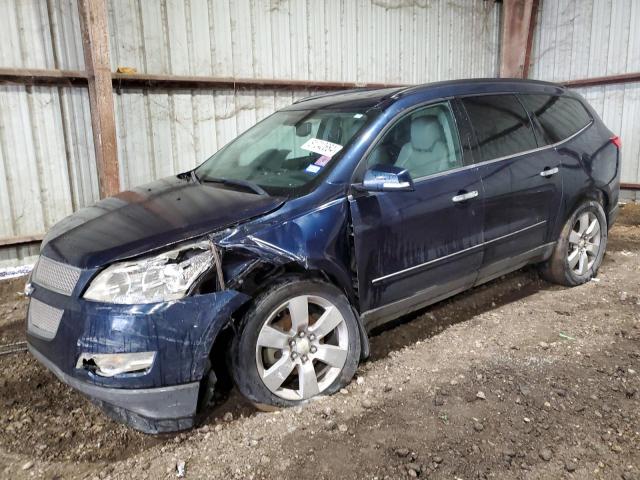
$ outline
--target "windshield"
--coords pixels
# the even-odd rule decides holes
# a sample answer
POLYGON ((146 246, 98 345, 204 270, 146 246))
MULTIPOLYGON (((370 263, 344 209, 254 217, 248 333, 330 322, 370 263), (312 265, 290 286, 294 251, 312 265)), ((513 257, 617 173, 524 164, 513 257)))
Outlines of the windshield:
POLYGON ((218 182, 233 188, 241 188, 259 193, 276 195, 291 196, 305 193, 315 186, 315 181, 336 162, 343 149, 364 125, 367 120, 366 112, 322 110, 293 110, 277 112, 254 126, 215 154, 195 170, 195 174, 201 182, 218 182))

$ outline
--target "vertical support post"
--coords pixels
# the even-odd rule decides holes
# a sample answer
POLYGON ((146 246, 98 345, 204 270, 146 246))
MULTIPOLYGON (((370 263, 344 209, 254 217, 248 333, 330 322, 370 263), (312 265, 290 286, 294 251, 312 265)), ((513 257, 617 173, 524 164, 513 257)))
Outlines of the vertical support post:
POLYGON ((501 39, 501 56, 500 77, 521 78, 526 78, 528 75, 536 18, 539 4, 539 0, 503 0, 503 19, 501 39))
POLYGON ((88 78, 88 83, 91 117, 96 158, 99 181, 99 190, 101 199, 116 194, 119 190, 119 167, 117 155, 117 146, 111 69, 110 62, 106 0, 78 0, 78 6, 80 21, 84 56, 88 78))

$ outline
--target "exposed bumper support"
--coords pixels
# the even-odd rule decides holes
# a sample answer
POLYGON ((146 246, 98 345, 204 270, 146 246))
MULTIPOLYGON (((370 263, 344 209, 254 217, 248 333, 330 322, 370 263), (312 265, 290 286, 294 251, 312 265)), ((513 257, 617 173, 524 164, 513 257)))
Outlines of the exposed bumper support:
POLYGON ((199 382, 166 387, 143 389, 126 389, 101 387, 77 379, 65 373, 28 343, 28 350, 36 359, 57 376, 59 380, 87 396, 92 400, 122 409, 150 420, 174 420, 194 417, 196 413, 199 387, 199 382))

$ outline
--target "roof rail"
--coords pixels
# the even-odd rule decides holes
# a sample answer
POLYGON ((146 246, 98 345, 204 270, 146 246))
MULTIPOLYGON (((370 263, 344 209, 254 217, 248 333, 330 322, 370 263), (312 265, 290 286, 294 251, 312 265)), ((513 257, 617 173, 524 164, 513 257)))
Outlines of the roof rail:
POLYGON ((299 99, 293 102, 293 104, 297 104, 303 102, 314 99, 337 95, 348 94, 354 92, 366 91, 371 90, 376 90, 385 87, 363 87, 361 88, 355 88, 344 90, 336 90, 338 91, 320 93, 315 95, 310 95, 299 99))
POLYGON ((405 94, 421 91, 426 88, 433 87, 440 85, 451 85, 469 83, 517 83, 537 85, 544 85, 558 87, 562 88, 563 86, 557 83, 532 79, 504 78, 475 78, 471 79, 460 79, 440 81, 408 86, 394 93, 391 97, 392 98, 396 99, 405 94))

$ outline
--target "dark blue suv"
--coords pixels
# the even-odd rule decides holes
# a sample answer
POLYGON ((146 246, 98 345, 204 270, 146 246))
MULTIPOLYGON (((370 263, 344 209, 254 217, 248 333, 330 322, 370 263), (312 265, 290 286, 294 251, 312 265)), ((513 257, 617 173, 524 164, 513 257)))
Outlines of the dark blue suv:
POLYGON ((580 96, 551 83, 510 80, 468 80, 404 88, 348 91, 303 99, 260 122, 194 170, 145 185, 104 200, 63 220, 48 233, 26 291, 31 295, 27 325, 30 352, 64 382, 90 397, 112 416, 146 432, 187 429, 231 382, 256 405, 284 407, 303 403, 318 395, 334 393, 349 382, 368 351, 367 332, 383 323, 529 264, 538 263, 545 278, 567 286, 582 284, 596 274, 606 249, 607 231, 615 218, 619 191, 620 142, 580 96))

